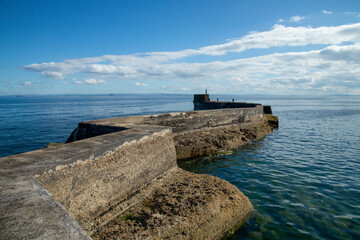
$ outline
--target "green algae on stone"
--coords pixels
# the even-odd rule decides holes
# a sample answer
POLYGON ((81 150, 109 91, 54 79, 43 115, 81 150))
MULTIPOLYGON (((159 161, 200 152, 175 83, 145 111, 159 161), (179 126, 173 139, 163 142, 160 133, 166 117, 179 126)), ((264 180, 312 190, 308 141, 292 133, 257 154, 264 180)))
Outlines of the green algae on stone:
POLYGON ((224 150, 216 152, 220 155, 229 155, 233 153, 234 153, 234 151, 228 150, 224 150))

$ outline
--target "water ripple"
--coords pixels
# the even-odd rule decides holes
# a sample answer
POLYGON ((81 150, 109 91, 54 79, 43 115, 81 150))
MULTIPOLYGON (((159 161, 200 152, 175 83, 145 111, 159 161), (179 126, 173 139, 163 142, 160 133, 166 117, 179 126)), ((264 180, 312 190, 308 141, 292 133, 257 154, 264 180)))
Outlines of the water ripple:
MULTIPOLYGON (((214 159, 205 167, 201 166, 201 173, 209 173, 227 180, 233 183, 251 199, 256 212, 243 229, 241 229, 234 239, 360 239, 360 152, 359 143, 360 129, 357 125, 360 121, 360 105, 343 105, 333 100, 332 103, 304 100, 304 104, 294 105, 290 111, 279 102, 272 104, 274 113, 280 117, 280 128, 260 142, 245 147, 230 156, 231 162, 226 159, 214 159), (212 169, 212 162, 217 162, 217 170, 212 169), (228 168, 225 172, 223 168, 228 168)), ((197 172, 199 167, 184 163, 182 167, 197 172)))

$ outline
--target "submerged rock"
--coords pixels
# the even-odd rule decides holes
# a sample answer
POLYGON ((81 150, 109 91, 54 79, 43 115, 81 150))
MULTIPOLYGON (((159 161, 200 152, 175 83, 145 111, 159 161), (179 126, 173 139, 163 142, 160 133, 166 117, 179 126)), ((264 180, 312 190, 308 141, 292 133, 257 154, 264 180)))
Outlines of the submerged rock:
POLYGON ((209 175, 201 174, 194 174, 177 168, 176 171, 158 180, 162 182, 142 202, 134 206, 123 214, 115 218, 97 231, 91 235, 93 239, 218 239, 234 230, 234 226, 239 227, 244 224, 247 218, 251 213, 253 209, 252 205, 248 198, 238 189, 233 185, 226 181, 209 175))
POLYGON ((179 160, 213 154, 226 150, 232 149, 236 149, 247 143, 264 138, 268 134, 272 132, 274 128, 278 127, 278 120, 276 116, 266 114, 262 120, 243 123, 232 124, 221 126, 204 128, 187 131, 178 132, 173 134, 177 157, 178 161, 179 160))

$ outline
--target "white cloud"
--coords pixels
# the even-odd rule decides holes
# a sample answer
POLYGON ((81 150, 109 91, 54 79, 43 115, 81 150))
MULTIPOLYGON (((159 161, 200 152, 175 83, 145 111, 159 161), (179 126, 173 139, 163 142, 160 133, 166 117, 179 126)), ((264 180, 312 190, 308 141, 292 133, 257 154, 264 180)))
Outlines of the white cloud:
POLYGON ((45 77, 50 78, 59 79, 63 79, 64 77, 63 78, 63 73, 59 72, 48 71, 44 71, 42 72, 41 72, 45 77))
POLYGON ((333 12, 332 11, 322 10, 322 13, 329 15, 331 15, 333 12))
POLYGON ((86 84, 91 85, 106 84, 106 81, 102 80, 90 79, 85 79, 87 80, 80 81, 76 80, 78 81, 74 81, 75 84, 80 85, 86 84))
POLYGON ((20 82, 17 87, 21 89, 21 88, 29 86, 33 85, 32 84, 32 82, 30 81, 22 81, 24 82, 20 82))
POLYGON ((80 85, 84 84, 84 82, 82 81, 74 81, 75 84, 80 85))
MULTIPOLYGON (((129 55, 106 55, 98 57, 79 59, 69 59, 59 63, 49 63, 33 64, 25 66, 24 69, 31 71, 38 72, 49 77, 60 79, 67 75, 75 73, 82 73, 101 74, 117 78, 130 79, 143 77, 148 75, 155 76, 162 74, 158 67, 159 64, 167 62, 171 60, 180 59, 197 55, 212 55, 214 56, 225 55, 232 52, 237 53, 250 49, 264 49, 272 47, 287 46, 303 46, 311 44, 340 44, 344 42, 352 42, 360 40, 360 23, 355 24, 345 25, 335 27, 321 27, 317 28, 305 27, 287 27, 283 25, 276 25, 269 31, 251 33, 239 39, 235 39, 223 44, 207 46, 199 49, 190 49, 174 52, 157 52, 129 55), (107 64, 103 64, 104 61, 110 62, 107 64)), ((192 76, 190 72, 182 73, 185 76, 192 76)))
POLYGON ((87 84, 95 85, 100 84, 106 84, 106 81, 102 80, 91 79, 88 79, 84 80, 84 83, 87 84))
POLYGON ((357 44, 346 46, 331 46, 321 51, 320 54, 324 59, 335 61, 343 61, 347 63, 353 63, 355 64, 360 63, 360 42, 356 43, 357 44))
MULTIPOLYGON (((78 59, 70 59, 57 63, 45 63, 26 65, 24 69, 40 73, 56 79, 63 78, 69 75, 80 73, 103 79, 126 80, 134 80, 136 86, 147 86, 141 82, 145 79, 166 80, 174 80, 184 79, 213 81, 230 81, 236 84, 241 84, 242 89, 255 89, 259 91, 269 89, 280 89, 295 90, 301 87, 304 91, 329 89, 344 84, 341 89, 351 89, 346 87, 351 85, 353 90, 360 89, 358 77, 360 73, 359 57, 360 23, 346 25, 314 28, 310 27, 292 27, 276 24, 269 31, 259 32, 252 32, 238 39, 233 39, 223 44, 206 46, 198 49, 188 49, 172 52, 156 52, 140 53, 129 55, 106 55, 97 57, 78 59), (185 58, 198 55, 211 56, 219 56, 231 53, 238 53, 251 49, 265 49, 284 46, 310 46, 318 44, 328 46, 318 51, 277 53, 250 58, 241 58, 229 61, 215 61, 187 63, 185 58), (340 78, 347 78, 348 82, 342 82, 340 78)), ((93 77, 82 81, 74 81, 75 84, 104 84, 106 80, 97 80, 93 77)))
POLYGON ((301 16, 294 16, 290 18, 290 22, 297 22, 297 23, 305 19, 305 17, 301 16))

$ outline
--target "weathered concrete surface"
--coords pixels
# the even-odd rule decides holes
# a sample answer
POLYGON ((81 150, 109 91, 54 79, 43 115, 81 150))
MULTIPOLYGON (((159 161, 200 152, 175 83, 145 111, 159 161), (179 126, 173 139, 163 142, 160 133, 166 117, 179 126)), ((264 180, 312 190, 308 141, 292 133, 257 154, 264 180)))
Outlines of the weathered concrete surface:
POLYGON ((223 236, 235 226, 241 226, 252 212, 253 208, 248 198, 243 194, 233 185, 221 179, 208 175, 191 173, 178 169, 164 177, 157 182, 161 182, 144 201, 130 209, 124 214, 112 220, 92 235, 93 239, 218 239, 223 236))
POLYGON ((10 177, 2 175, 0 179, 1 196, 0 201, 0 239, 87 239, 91 239, 90 237, 70 215, 66 211, 63 207, 52 198, 48 191, 43 188, 30 176, 25 173, 23 176, 10 177))
MULTIPOLYGON (((152 134, 144 136, 140 139, 127 142, 109 151, 102 156, 84 161, 80 161, 73 164, 57 166, 55 171, 51 170, 35 177, 52 195, 59 203, 63 205, 76 220, 87 230, 92 230, 93 220, 135 192, 142 186, 176 166, 176 155, 171 131, 167 129, 152 134)), ((101 138, 107 138, 104 134, 101 138)))
MULTIPOLYGON (((149 181, 176 166, 175 151, 170 128, 159 126, 137 125, 125 130, 52 147, 26 153, 0 158, 0 235, 2 239, 90 239, 89 235, 74 219, 78 220, 84 227, 88 227, 91 218, 118 204, 123 199, 126 203, 126 198, 142 184, 149 181), (113 184, 123 179, 119 187, 113 184), (148 144, 152 146, 136 147, 148 144), (109 188, 114 192, 110 195, 109 188), (152 148, 153 143, 156 148, 152 148)), ((123 205, 125 209, 136 202, 128 202, 123 205)))

